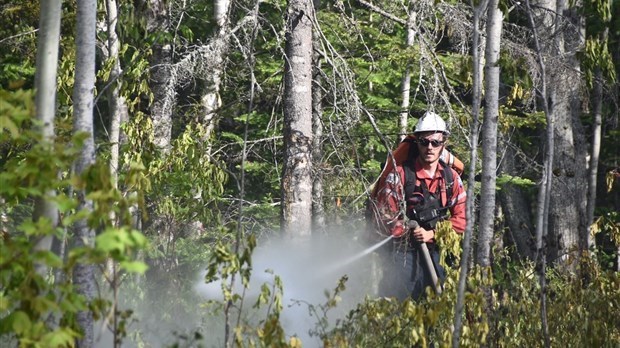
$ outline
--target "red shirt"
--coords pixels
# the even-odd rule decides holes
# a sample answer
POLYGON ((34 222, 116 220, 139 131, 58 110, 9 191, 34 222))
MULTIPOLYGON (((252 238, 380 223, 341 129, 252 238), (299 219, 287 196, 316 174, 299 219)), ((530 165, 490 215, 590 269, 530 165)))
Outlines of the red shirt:
MULTIPOLYGON (((452 228, 459 234, 464 232, 466 225, 466 195, 461 178, 455 170, 451 168, 453 179, 451 202, 447 202, 447 198, 445 181, 443 177, 443 166, 439 164, 432 178, 417 160, 414 166, 416 174, 416 186, 420 185, 421 180, 424 180, 428 188, 429 192, 436 192, 439 185, 440 189, 442 206, 452 205, 449 209, 450 215, 449 221, 452 223, 452 228)), ((384 179, 379 181, 376 185, 381 185, 377 193, 377 206, 383 221, 390 233, 398 235, 403 228, 403 218, 401 208, 404 201, 404 190, 405 176, 404 169, 399 164, 393 172, 387 174, 384 179)))

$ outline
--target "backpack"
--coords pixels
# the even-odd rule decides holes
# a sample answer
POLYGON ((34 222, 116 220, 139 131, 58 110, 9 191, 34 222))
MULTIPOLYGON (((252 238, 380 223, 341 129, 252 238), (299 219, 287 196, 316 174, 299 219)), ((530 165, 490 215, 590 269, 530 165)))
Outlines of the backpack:
MULTIPOLYGON (((429 193, 427 188, 425 189, 426 184, 421 185, 420 189, 416 189, 416 176, 412 166, 419 153, 418 149, 415 145, 416 137, 411 135, 404 139, 388 158, 377 180, 366 201, 365 211, 365 215, 367 234, 371 242, 376 242, 378 236, 383 237, 390 234, 390 227, 385 225, 384 220, 376 203, 376 198, 388 175, 393 172, 394 166, 402 165, 405 173, 405 181, 404 185, 405 195, 405 200, 410 199, 416 191, 422 191, 422 194, 428 196, 429 193)), ((452 188, 455 181, 450 168, 454 169, 458 174, 462 174, 465 165, 457 158, 445 149, 439 162, 443 169, 448 206, 444 207, 438 206, 429 206, 423 209, 413 211, 409 209, 407 213, 412 212, 409 217, 418 220, 429 222, 434 226, 440 215, 445 216, 452 197, 452 188), (418 214, 418 216, 413 215, 413 213, 418 214), (433 224, 431 220, 435 220, 433 224)), ((429 227, 429 223, 425 226, 429 227)))

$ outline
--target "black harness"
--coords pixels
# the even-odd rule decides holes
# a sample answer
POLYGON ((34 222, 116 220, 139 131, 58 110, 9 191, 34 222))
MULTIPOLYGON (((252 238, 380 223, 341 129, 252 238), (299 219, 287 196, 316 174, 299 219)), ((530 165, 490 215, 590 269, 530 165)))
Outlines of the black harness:
POLYGON ((441 185, 437 185, 437 191, 431 194, 424 180, 420 180, 420 185, 416 185, 417 178, 416 177, 414 165, 417 154, 417 146, 411 144, 408 158, 403 164, 405 179, 405 183, 404 187, 407 213, 407 217, 418 222, 420 226, 428 230, 435 229, 437 223, 447 217, 447 210, 451 207, 452 193, 452 189, 454 180, 452 172, 449 166, 443 161, 439 159, 439 163, 442 167, 443 179, 445 184, 447 203, 445 207, 441 201, 441 185))

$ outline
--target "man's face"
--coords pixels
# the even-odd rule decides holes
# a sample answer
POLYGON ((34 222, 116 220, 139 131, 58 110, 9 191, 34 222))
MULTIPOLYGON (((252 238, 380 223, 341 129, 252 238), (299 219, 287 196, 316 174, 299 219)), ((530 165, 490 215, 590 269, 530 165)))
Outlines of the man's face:
POLYGON ((437 133, 427 132, 417 134, 417 144, 419 151, 419 156, 422 161, 430 164, 438 161, 444 147, 444 137, 442 133, 437 133))

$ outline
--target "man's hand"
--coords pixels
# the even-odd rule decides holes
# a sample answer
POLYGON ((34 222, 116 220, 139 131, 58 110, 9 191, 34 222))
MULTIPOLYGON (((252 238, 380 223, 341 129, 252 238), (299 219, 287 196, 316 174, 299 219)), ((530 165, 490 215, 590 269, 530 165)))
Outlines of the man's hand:
POLYGON ((421 242, 431 242, 435 235, 434 230, 427 230, 421 227, 418 227, 413 230, 413 237, 416 241, 421 242))

